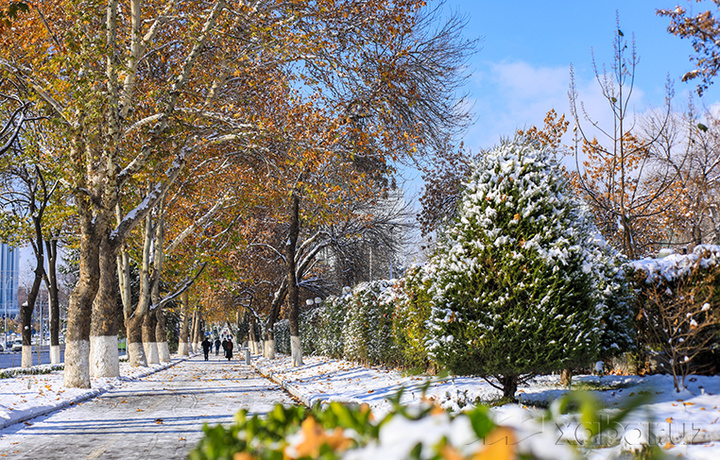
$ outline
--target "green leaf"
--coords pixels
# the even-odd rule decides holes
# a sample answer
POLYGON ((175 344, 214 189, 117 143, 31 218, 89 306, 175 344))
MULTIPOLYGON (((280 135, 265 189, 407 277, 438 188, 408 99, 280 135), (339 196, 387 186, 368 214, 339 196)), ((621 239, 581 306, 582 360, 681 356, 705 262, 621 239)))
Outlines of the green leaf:
POLYGON ((708 130, 708 127, 705 125, 701 123, 698 123, 697 128, 702 131, 705 132, 708 130))
POLYGON ((483 438, 495 427, 495 423, 490 419, 488 407, 483 406, 479 406, 467 413, 469 419, 474 432, 479 439, 483 438))

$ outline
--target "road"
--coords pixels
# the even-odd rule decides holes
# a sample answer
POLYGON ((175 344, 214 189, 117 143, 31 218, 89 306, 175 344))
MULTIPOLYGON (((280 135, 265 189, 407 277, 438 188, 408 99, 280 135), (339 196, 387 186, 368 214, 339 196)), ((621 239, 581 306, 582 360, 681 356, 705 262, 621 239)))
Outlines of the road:
MULTIPOLYGON (((15 367, 20 367, 21 363, 21 352, 13 352, 8 352, 0 353, 0 369, 15 367)), ((38 363, 38 357, 37 348, 34 346, 32 355, 33 359, 33 365, 42 364, 49 364, 50 362, 49 348, 46 344, 40 354, 40 359, 38 363)), ((61 345, 61 362, 64 362, 64 345, 61 345)))
POLYGON ((266 413, 277 403, 294 404, 291 398, 277 385, 259 376, 252 368, 237 361, 229 361, 213 357, 208 362, 196 357, 137 381, 130 381, 123 387, 112 390, 99 397, 58 412, 0 430, 0 451, 10 459, 141 459, 183 459, 202 437, 202 424, 231 424, 234 413, 243 407, 253 413, 266 413))

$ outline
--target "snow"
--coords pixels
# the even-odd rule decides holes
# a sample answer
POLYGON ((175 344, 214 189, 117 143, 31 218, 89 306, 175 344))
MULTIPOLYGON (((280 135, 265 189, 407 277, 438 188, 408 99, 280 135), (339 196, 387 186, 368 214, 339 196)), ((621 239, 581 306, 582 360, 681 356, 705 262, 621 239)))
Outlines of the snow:
MULTIPOLYGON (((634 376, 610 375, 582 375, 573 377, 573 385, 610 388, 593 392, 608 408, 621 408, 627 398, 642 392, 651 392, 653 400, 630 415, 619 429, 620 442, 612 447, 588 452, 590 458, 607 458, 617 454, 620 448, 632 450, 639 447, 642 441, 669 447, 667 453, 697 459, 720 459, 720 376, 690 376, 686 381, 686 389, 680 393, 675 392, 670 375, 634 376)), ((423 386, 430 381, 426 396, 444 408, 453 411, 466 409, 479 401, 490 401, 501 397, 501 392, 480 378, 464 377, 431 378, 423 376, 406 376, 395 370, 362 366, 351 362, 311 356, 304 358, 304 365, 292 368, 290 357, 279 355, 273 360, 253 356, 253 364, 257 370, 279 383, 289 392, 306 404, 334 401, 370 404, 378 419, 392 407, 387 398, 404 388, 402 402, 411 406, 421 400, 423 386)), ((176 364, 185 358, 173 356, 171 363, 143 368, 120 363, 121 377, 92 379, 92 389, 64 389, 62 371, 0 379, 0 428, 72 405, 176 364)), ((539 376, 518 389, 519 403, 492 408, 491 412, 497 423, 514 429, 521 451, 532 452, 541 458, 572 458, 575 453, 557 438, 575 439, 584 431, 570 418, 543 425, 537 419, 545 412, 537 407, 545 407, 567 391, 559 382, 559 375, 539 376)), ((397 419, 387 427, 380 444, 355 451, 348 459, 402 458, 403 448, 421 442, 429 445, 444 435, 452 436, 459 446, 472 437, 463 417, 452 422, 443 414, 428 420, 414 421, 397 419)), ((51 370, 50 365, 37 367, 51 370)))
POLYGON ((699 263, 702 267, 713 266, 717 264, 720 257, 720 246, 714 245, 697 245, 690 254, 681 254, 671 253, 669 254, 665 251, 661 251, 660 257, 656 258, 646 258, 629 263, 636 270, 642 270, 646 272, 647 276, 646 283, 652 283, 662 276, 666 281, 671 282, 689 273, 695 265, 699 263))
MULTIPOLYGON (((672 375, 633 376, 611 375, 581 375, 573 377, 573 385, 590 386, 609 389, 593 392, 607 408, 619 409, 627 399, 642 392, 651 392, 653 400, 631 414, 617 430, 620 439, 615 446, 586 453, 592 458, 607 458, 618 454, 620 449, 633 450, 649 441, 667 449, 667 453, 688 458, 720 459, 720 376, 692 376, 687 379, 687 388, 681 393, 674 392, 672 375), (674 445, 666 446, 669 440, 674 445)), ((466 409, 478 401, 491 401, 499 398, 502 393, 480 378, 468 377, 431 378, 420 376, 403 376, 399 371, 358 365, 347 361, 316 357, 304 357, 305 365, 293 368, 288 357, 278 356, 274 361, 258 357, 252 363, 261 373, 273 379, 305 404, 339 401, 358 404, 367 403, 379 417, 388 412, 391 406, 387 398, 405 388, 401 402, 410 405, 421 400, 423 386, 430 380, 426 396, 452 412, 466 409)), ((536 419, 545 412, 537 407, 545 407, 569 390, 560 385, 558 375, 537 377, 518 389, 519 404, 511 404, 491 409, 496 423, 516 429, 522 451, 530 451, 542 458, 572 458, 574 453, 555 441, 560 437, 582 440, 583 428, 569 420, 564 424, 541 425, 536 419)), ((427 433, 437 432, 438 439, 451 428, 446 423, 431 432, 409 421, 398 421, 387 435, 411 446, 418 442, 431 443, 435 435, 428 437, 427 433)), ((385 445, 370 447, 348 458, 398 458, 399 444, 385 445)), ((424 423, 441 423, 436 419, 424 423)))
MULTIPOLYGON (((0 429, 42 415, 76 404, 99 395, 111 389, 119 387, 127 382, 138 379, 178 363, 182 358, 175 357, 170 363, 145 367, 133 367, 125 362, 120 363, 120 376, 111 378, 91 378, 92 389, 70 388, 63 388, 63 372, 59 370, 52 370, 56 365, 42 365, 33 367, 39 371, 45 371, 50 373, 31 375, 18 375, 13 378, 0 379, 0 429)), ((0 372, 8 373, 23 370, 19 368, 0 369, 0 372)))

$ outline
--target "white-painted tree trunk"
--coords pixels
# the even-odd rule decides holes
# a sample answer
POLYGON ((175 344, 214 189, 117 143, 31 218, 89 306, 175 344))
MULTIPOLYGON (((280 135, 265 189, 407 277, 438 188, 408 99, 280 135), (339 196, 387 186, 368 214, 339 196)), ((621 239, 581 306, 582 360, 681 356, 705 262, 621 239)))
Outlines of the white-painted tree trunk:
POLYGON ((148 365, 158 364, 160 363, 159 358, 157 342, 148 342, 150 343, 143 342, 143 345, 148 365))
POLYGON ((90 336, 90 377, 117 377, 120 375, 119 368, 119 359, 117 335, 110 335, 106 336, 90 336))
POLYGON ((304 364, 302 358, 302 348, 300 338, 299 336, 291 336, 291 348, 292 366, 295 367, 301 366, 304 364))
POLYGON ((21 368, 31 368, 33 364, 32 355, 32 345, 22 345, 21 362, 21 368))
POLYGON ((178 355, 183 356, 188 356, 189 354, 189 344, 186 342, 184 342, 180 341, 178 347, 178 355))
POLYGON ((276 340, 273 339, 265 341, 265 348, 264 357, 268 359, 275 359, 275 341, 276 340))
POLYGON ((166 341, 164 342, 158 342, 158 347, 159 361, 162 363, 167 363, 171 361, 168 343, 166 341))
POLYGON ((143 344, 139 342, 132 342, 127 344, 128 361, 131 366, 138 367, 145 367, 148 365, 147 360, 144 349, 143 344))
POLYGON ((82 340, 80 341, 70 341, 66 342, 65 355, 64 386, 67 388, 91 388, 89 373, 89 356, 90 346, 89 341, 82 340), (70 362, 75 364, 72 366, 66 366, 70 362))
POLYGON ((248 344, 248 349, 250 350, 251 354, 257 354, 258 346, 257 342, 255 341, 249 341, 248 344))
POLYGON ((60 364, 61 362, 61 347, 58 345, 51 345, 50 348, 50 360, 51 364, 60 364))

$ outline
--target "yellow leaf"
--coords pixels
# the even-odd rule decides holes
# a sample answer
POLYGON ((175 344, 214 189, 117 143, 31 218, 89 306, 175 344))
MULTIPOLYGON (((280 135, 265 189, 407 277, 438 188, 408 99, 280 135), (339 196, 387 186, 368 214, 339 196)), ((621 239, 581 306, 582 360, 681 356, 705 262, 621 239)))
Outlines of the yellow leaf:
POLYGON ((453 447, 449 445, 445 445, 440 452, 443 460, 464 460, 464 458, 458 450, 453 447))
POLYGON ((486 436, 484 446, 471 457, 471 460, 506 460, 515 458, 515 449, 516 439, 514 431, 509 428, 500 426, 496 428, 486 436))

